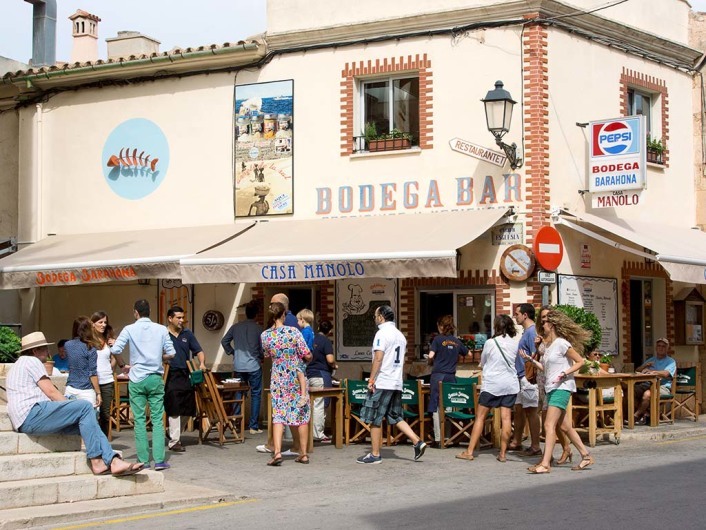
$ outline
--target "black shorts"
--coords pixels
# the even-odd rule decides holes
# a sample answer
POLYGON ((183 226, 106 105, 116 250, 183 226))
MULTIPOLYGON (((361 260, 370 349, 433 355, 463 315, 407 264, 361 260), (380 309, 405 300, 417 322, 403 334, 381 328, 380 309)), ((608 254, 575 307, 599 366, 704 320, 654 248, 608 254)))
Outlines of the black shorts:
POLYGON ((401 400, 402 390, 376 389, 374 393, 369 391, 364 404, 361 409, 360 418, 363 422, 375 427, 381 426, 384 418, 387 418, 388 424, 393 425, 403 420, 403 416, 401 400))
POLYGON ((488 408, 495 408, 502 407, 511 409, 514 407, 517 395, 516 394, 508 395, 496 396, 487 392, 481 392, 479 398, 479 404, 488 408))

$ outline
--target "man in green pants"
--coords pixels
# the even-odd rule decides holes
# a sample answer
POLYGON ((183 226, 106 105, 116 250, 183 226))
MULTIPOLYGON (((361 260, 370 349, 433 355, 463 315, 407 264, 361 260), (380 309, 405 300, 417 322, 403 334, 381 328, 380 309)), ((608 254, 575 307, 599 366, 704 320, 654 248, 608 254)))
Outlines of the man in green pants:
POLYGON ((149 404, 152 424, 152 455, 155 463, 154 470, 167 470, 170 466, 165 460, 165 431, 163 422, 164 404, 163 361, 167 361, 174 357, 176 353, 166 327, 150 321, 150 307, 147 300, 141 299, 134 303, 134 316, 136 322, 125 327, 121 332, 111 349, 111 353, 115 355, 119 367, 129 369, 129 396, 131 409, 134 417, 134 426, 138 461, 148 466, 150 461, 146 424, 146 405, 149 404), (130 364, 126 365, 120 354, 128 343, 130 352, 130 364))

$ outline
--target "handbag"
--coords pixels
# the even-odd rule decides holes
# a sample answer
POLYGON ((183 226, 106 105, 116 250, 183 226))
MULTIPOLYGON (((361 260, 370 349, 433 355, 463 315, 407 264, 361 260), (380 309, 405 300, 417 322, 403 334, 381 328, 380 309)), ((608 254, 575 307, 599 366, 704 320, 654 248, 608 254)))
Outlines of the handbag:
POLYGON ((536 384, 537 371, 536 367, 532 361, 526 361, 524 366, 525 372, 525 376, 530 383, 536 384))
POLYGON ((204 375, 203 370, 194 370, 189 373, 189 378, 191 385, 192 386, 196 386, 196 385, 204 383, 204 375))

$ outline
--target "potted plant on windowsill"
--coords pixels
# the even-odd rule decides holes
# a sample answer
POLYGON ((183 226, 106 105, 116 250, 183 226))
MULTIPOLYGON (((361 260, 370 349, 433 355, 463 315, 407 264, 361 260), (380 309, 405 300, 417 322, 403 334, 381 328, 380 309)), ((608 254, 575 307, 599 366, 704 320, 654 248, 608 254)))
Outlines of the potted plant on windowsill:
POLYGON ((408 149, 411 147, 412 137, 410 133, 404 132, 396 128, 388 133, 378 134, 376 124, 368 121, 365 126, 364 134, 369 152, 373 152, 408 149))
POLYGON ((647 162, 659 164, 663 164, 663 154, 666 149, 666 144, 662 140, 653 138, 649 134, 647 137, 647 162))

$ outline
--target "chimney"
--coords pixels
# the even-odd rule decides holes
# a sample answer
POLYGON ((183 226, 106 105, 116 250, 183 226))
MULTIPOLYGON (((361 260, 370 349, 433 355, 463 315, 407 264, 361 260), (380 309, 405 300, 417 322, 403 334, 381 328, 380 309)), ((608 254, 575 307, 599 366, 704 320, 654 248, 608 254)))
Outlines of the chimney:
POLYGON ((159 48, 160 42, 150 37, 135 31, 118 31, 117 37, 106 39, 107 47, 108 59, 126 58, 132 55, 136 56, 145 55, 149 55, 153 53, 159 53, 159 48))
POLYGON ((24 0, 33 5, 33 41, 31 65, 37 67, 54 65, 56 61, 56 28, 57 6, 56 0, 24 0))
POLYGON ((102 19, 85 11, 78 10, 68 18, 72 21, 72 30, 73 42, 71 58, 72 63, 94 62, 98 60, 98 23, 102 19))

